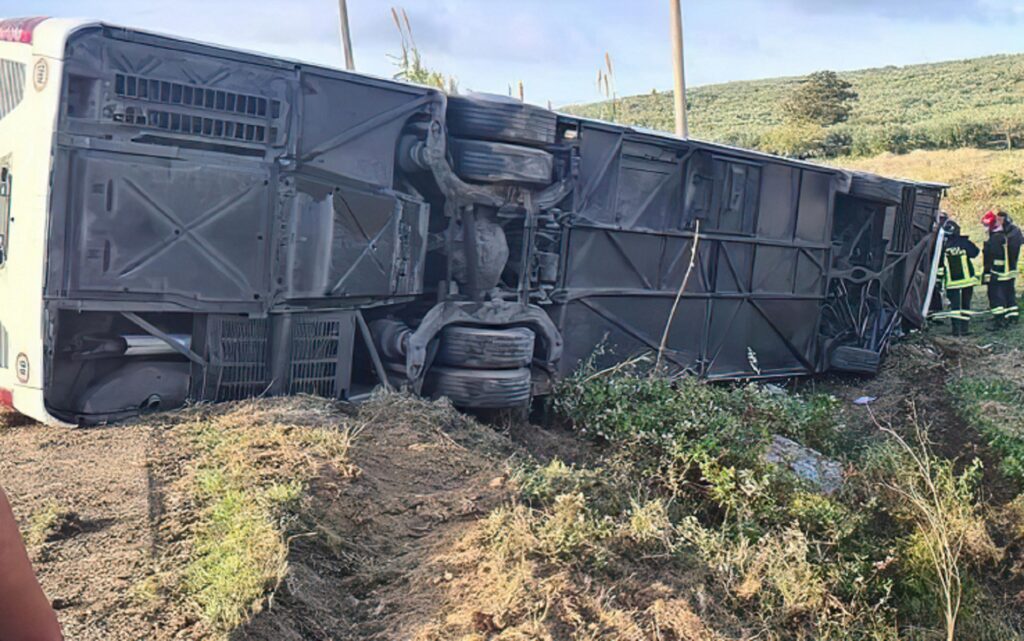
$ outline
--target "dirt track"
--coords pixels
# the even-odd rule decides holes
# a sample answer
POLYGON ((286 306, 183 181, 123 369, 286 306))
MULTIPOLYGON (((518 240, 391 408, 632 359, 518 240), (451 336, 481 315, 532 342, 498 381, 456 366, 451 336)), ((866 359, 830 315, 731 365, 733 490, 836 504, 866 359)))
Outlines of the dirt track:
MULTIPOLYGON (((350 455, 359 472, 353 480, 327 470, 308 492, 309 509, 294 529, 288 573, 267 608, 229 635, 231 639, 289 640, 403 639, 441 615, 446 569, 437 562, 472 524, 504 499, 503 462, 516 449, 508 439, 445 408, 424 414, 421 402, 403 410, 396 400, 391 412, 369 418, 350 455)), ((47 541, 28 546, 42 585, 55 605, 67 639, 78 641, 158 641, 223 638, 206 628, 189 604, 160 585, 161 574, 185 564, 190 513, 175 482, 189 463, 187 450, 163 427, 134 424, 110 428, 77 430, 29 424, 0 428, 0 482, 9 493, 24 534, 28 535, 49 515, 47 541)))
POLYGON ((139 639, 155 638, 155 621, 133 604, 132 595, 151 572, 153 545, 150 516, 151 507, 147 466, 147 450, 151 436, 149 428, 72 430, 34 425, 0 428, 0 480, 11 497, 14 510, 25 532, 49 515, 54 524, 46 541, 30 547, 40 580, 57 609, 66 637, 74 640, 139 639))

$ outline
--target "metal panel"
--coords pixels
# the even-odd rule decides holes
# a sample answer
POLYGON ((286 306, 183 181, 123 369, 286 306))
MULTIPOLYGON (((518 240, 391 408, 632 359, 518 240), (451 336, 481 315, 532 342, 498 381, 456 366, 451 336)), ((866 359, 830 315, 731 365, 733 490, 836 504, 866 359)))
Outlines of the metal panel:
POLYGON ((330 398, 344 398, 347 394, 351 380, 352 351, 355 328, 355 313, 343 313, 307 314, 296 315, 291 325, 288 394, 308 394, 330 398))
MULTIPOLYGON (((657 349, 673 302, 673 296, 593 296, 575 300, 559 310, 565 340, 565 350, 560 365, 563 373, 570 373, 580 362, 593 356, 596 367, 607 367, 621 361, 624 356, 657 349)), ((680 302, 675 320, 671 328, 665 358, 676 367, 698 373, 702 372, 701 351, 705 341, 704 334, 707 300, 685 299, 680 302)))
POLYGON ((297 186, 286 206, 290 228, 288 236, 288 260, 283 278, 286 284, 285 298, 304 298, 411 295, 422 292, 422 274, 425 257, 429 209, 423 202, 381 190, 374 191, 345 185, 332 187, 322 182, 301 178, 296 179, 297 186))
POLYGON ((760 200, 757 234, 760 237, 787 241, 792 239, 795 233, 796 211, 800 190, 800 179, 801 171, 787 166, 768 163, 762 168, 763 176, 760 200))
POLYGON ((271 147, 283 148, 288 136, 295 73, 254 62, 226 59, 224 52, 208 49, 203 56, 187 50, 202 46, 178 42, 174 48, 165 46, 172 43, 162 37, 103 28, 80 31, 69 40, 66 68, 67 108, 62 115, 66 128, 83 133, 103 133, 112 138, 142 140, 155 144, 172 144, 195 148, 217 148, 227 152, 262 156, 271 147))
POLYGON ((208 324, 206 345, 209 369, 206 375, 206 384, 200 399, 217 401, 238 400, 259 396, 268 393, 270 386, 270 325, 268 319, 251 319, 243 317, 211 316, 208 324))
POLYGON ((132 295, 169 295, 201 301, 238 302, 258 300, 268 295, 267 257, 271 215, 268 168, 254 163, 223 164, 82 151, 73 154, 70 210, 78 214, 69 221, 70 255, 66 257, 67 281, 73 294, 81 295, 103 294, 110 299, 132 295))
POLYGON ((831 214, 832 202, 835 190, 834 185, 835 177, 831 174, 809 170, 803 170, 801 183, 795 239, 808 242, 823 243, 829 241, 831 229, 831 214))
POLYGON ((810 373, 817 370, 820 306, 826 295, 827 261, 836 175, 737 152, 696 148, 681 152, 669 144, 646 146, 599 130, 591 143, 585 137, 595 133, 583 127, 581 149, 583 192, 581 218, 569 231, 564 289, 553 297, 568 301, 557 313, 566 336, 566 371, 604 340, 609 363, 639 350, 656 350, 690 260, 696 221, 701 222, 699 255, 668 335, 669 360, 678 367, 711 377, 734 378, 810 373), (686 184, 681 197, 649 198, 652 191, 686 184), (623 193, 630 193, 631 218, 609 203, 623 203, 623 193))
POLYGON ((304 70, 301 75, 302 111, 298 143, 298 156, 304 166, 376 185, 391 187, 393 180, 396 141, 407 120, 416 112, 425 110, 433 99, 428 90, 411 86, 381 86, 353 77, 343 78, 313 70, 304 70))
POLYGON ((572 249, 566 275, 568 287, 576 288, 631 289, 653 289, 658 282, 661 265, 662 239, 654 235, 623 232, 594 228, 577 228, 572 233, 572 249))

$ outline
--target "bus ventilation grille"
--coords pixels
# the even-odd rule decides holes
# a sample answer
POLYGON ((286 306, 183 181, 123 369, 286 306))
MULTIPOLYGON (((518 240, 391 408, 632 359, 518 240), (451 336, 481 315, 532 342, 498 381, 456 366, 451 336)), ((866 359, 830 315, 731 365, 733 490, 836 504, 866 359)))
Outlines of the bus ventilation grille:
POLYGON ((122 112, 113 115, 115 121, 182 134, 264 144, 276 140, 278 128, 270 125, 281 117, 281 102, 267 98, 124 74, 116 74, 114 86, 116 96, 137 103, 125 106, 122 112), (150 108, 140 103, 152 103, 169 106, 173 109, 150 108), (216 112, 217 116, 204 112, 216 112), (237 117, 229 119, 229 114, 237 117))
POLYGON ((308 394, 331 398, 340 396, 339 383, 339 358, 343 350, 341 343, 343 338, 342 325, 340 319, 320 317, 295 321, 291 334, 291 353, 289 394, 308 394))
POLYGON ((123 121, 181 134, 211 137, 254 143, 267 143, 267 126, 246 123, 163 111, 151 110, 144 114, 130 107, 125 110, 123 121))
POLYGON ((26 79, 25 65, 20 63, 7 60, 0 60, 0 120, 10 113, 20 103, 23 98, 26 79))
POLYGON ((212 334, 210 344, 212 348, 211 361, 216 377, 216 401, 238 400, 260 396, 267 392, 270 384, 268 351, 269 337, 269 322, 265 319, 248 319, 218 318, 211 325, 212 334))

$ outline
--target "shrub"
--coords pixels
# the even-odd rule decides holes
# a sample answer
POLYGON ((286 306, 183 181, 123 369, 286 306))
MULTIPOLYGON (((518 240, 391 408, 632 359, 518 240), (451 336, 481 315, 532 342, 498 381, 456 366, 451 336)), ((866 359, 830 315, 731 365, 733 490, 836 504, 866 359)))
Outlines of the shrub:
POLYGON ((979 477, 980 461, 976 460, 961 473, 956 473, 953 462, 936 457, 929 449, 926 429, 918 427, 913 444, 890 428, 882 428, 892 438, 892 447, 887 450, 886 473, 879 486, 890 498, 889 509, 900 519, 912 524, 913 530, 904 543, 904 571, 908 573, 912 582, 925 587, 942 616, 948 641, 953 641, 964 600, 967 565, 999 558, 999 552, 989 537, 974 497, 974 487, 979 477))
POLYGON ((760 140, 759 148, 765 152, 801 159, 805 159, 824 155, 828 138, 825 127, 811 122, 802 121, 789 123, 773 128, 760 140))

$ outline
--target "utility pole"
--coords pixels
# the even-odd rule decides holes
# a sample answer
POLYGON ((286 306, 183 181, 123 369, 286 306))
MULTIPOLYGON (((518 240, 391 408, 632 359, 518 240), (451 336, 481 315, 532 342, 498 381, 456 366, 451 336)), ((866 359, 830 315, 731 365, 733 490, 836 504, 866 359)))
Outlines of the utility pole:
POLYGON ((339 11, 340 25, 341 41, 345 59, 345 68, 350 71, 354 71, 355 69, 352 47, 349 25, 347 6, 346 0, 339 0, 339 11))
POLYGON ((688 122, 686 106, 686 92, 684 62, 683 35, 681 0, 670 0, 672 48, 674 72, 675 134, 684 138, 688 137, 688 122))

